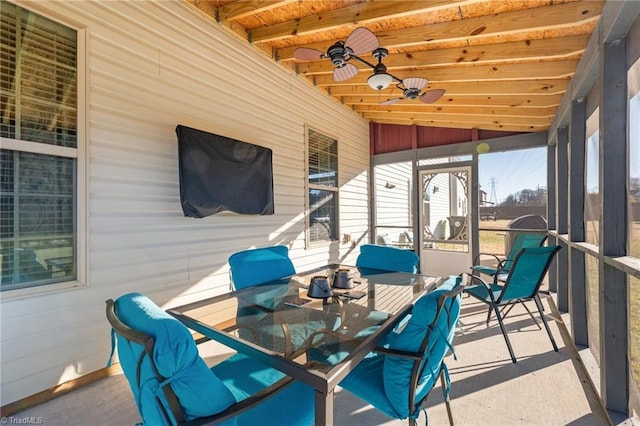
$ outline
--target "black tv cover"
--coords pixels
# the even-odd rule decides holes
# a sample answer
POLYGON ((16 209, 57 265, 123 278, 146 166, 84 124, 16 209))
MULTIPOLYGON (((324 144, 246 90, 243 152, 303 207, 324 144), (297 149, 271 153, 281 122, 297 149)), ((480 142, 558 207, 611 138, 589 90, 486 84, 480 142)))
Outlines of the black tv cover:
POLYGON ((178 144, 181 206, 186 217, 203 218, 226 210, 241 214, 270 215, 274 213, 272 160, 272 150, 266 148, 184 126, 178 125, 176 129, 178 144))

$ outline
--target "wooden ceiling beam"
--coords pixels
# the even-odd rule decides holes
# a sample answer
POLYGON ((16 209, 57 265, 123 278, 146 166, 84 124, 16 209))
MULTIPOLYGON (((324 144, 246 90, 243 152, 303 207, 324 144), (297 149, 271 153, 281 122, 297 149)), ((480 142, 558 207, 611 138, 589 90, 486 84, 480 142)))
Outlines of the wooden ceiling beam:
MULTIPOLYGON (((554 113, 562 98, 562 94, 554 95, 514 95, 499 95, 469 96, 446 96, 439 101, 432 105, 438 105, 446 108, 453 106, 460 108, 475 107, 491 108, 498 107, 514 107, 530 109, 541 109, 550 110, 554 113)), ((344 96, 338 98, 343 104, 352 106, 363 105, 380 105, 380 103, 398 96, 344 96)), ((421 101, 402 100, 400 104, 405 105, 409 103, 421 101)))
MULTIPOLYGON (((603 3, 582 0, 575 2, 509 12, 496 15, 492 14, 479 17, 409 28, 376 33, 381 46, 390 49, 410 46, 427 45, 434 42, 468 41, 486 37, 542 30, 553 30, 576 27, 586 23, 591 23, 595 26, 603 7, 603 3)), ((281 61, 293 60, 293 52, 299 45, 281 48, 276 50, 276 58, 281 61)), ((338 40, 329 40, 322 42, 304 44, 305 47, 313 48, 323 51, 338 40)), ((401 4, 399 1, 390 3, 401 4)))
MULTIPOLYGON (((455 81, 505 80, 503 84, 508 84, 508 80, 563 78, 572 76, 575 71, 578 60, 555 61, 532 63, 468 66, 459 66, 453 70, 449 68, 436 68, 425 70, 417 68, 411 71, 403 71, 393 74, 400 79, 411 77, 421 77, 429 79, 431 83, 438 82, 446 89, 444 82, 455 81)), ((367 80, 371 73, 361 72, 357 76, 342 82, 335 82, 330 74, 313 76, 313 82, 318 86, 330 86, 367 84, 367 80)))
MULTIPOLYGON (((563 79, 535 79, 515 81, 511 80, 507 82, 497 81, 477 81, 455 82, 433 83, 428 84, 425 89, 433 89, 440 88, 446 90, 445 99, 451 96, 462 95, 484 95, 488 96, 497 95, 557 95, 562 96, 567 89, 570 79, 566 78, 563 79)), ((334 96, 365 96, 370 97, 387 96, 400 96, 403 92, 393 86, 379 92, 366 85, 345 86, 330 86, 326 87, 327 91, 334 96)))
POLYGON ((485 115, 463 114, 422 113, 399 113, 389 114, 385 112, 367 112, 362 115, 368 119, 374 121, 391 117, 394 119, 403 120, 414 121, 418 120, 423 121, 433 120, 455 122, 489 123, 499 125, 515 125, 524 126, 528 125, 535 126, 549 126, 553 117, 525 117, 521 116, 499 117, 494 117, 485 115))
MULTIPOLYGON (((506 63, 516 61, 534 61, 554 59, 579 59, 588 41, 589 35, 580 35, 566 37, 491 44, 465 47, 391 54, 384 58, 383 62, 390 73, 402 69, 419 67, 427 69, 431 66, 455 66, 466 64, 506 63)), ((328 58, 323 60, 298 64, 296 68, 298 73, 305 75, 332 73, 335 67, 328 58)), ((362 70, 370 70, 371 68, 353 58, 350 62, 362 70)), ((375 63, 375 59, 367 58, 371 63, 375 63)))
POLYGON ((380 119, 370 120, 376 123, 385 124, 412 125, 428 127, 451 128, 469 129, 490 130, 525 132, 540 132, 545 131, 550 127, 547 125, 543 125, 498 123, 481 121, 451 121, 434 119, 430 120, 423 120, 419 119, 411 120, 399 119, 380 118, 380 119))
POLYGON ((480 0, 461 0, 457 1, 445 0, 432 0, 427 2, 420 0, 404 0, 400 1, 366 2, 344 8, 332 10, 272 25, 254 29, 250 31, 251 41, 255 43, 264 42, 271 42, 301 35, 311 34, 317 32, 330 30, 348 25, 360 25, 381 20, 395 19, 417 14, 433 12, 445 8, 452 8, 480 2, 480 0))
POLYGON ((507 106, 458 106, 434 104, 425 104, 417 100, 404 100, 399 103, 391 105, 372 105, 368 104, 360 105, 355 105, 352 107, 354 111, 368 114, 381 112, 393 115, 400 114, 410 114, 417 115, 430 114, 447 115, 451 114, 460 115, 471 115, 493 117, 499 116, 516 117, 528 117, 545 118, 552 119, 555 112, 555 107, 533 108, 523 108, 507 106))

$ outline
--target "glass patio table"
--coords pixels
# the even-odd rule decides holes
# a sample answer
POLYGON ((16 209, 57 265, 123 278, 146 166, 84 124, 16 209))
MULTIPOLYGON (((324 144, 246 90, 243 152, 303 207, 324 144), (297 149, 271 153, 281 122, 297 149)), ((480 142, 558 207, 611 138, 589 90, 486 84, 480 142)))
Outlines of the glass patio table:
POLYGON ((439 282, 439 278, 424 275, 364 269, 351 266, 332 264, 275 281, 172 308, 168 312, 194 331, 232 348, 315 388, 315 421, 317 425, 333 425, 333 396, 335 387, 370 351, 376 347, 387 332, 393 328, 410 308, 412 302, 425 292, 433 289, 439 282), (332 289, 333 295, 324 299, 308 298, 307 290, 313 277, 323 277, 331 284, 337 270, 348 274, 353 289, 332 289))

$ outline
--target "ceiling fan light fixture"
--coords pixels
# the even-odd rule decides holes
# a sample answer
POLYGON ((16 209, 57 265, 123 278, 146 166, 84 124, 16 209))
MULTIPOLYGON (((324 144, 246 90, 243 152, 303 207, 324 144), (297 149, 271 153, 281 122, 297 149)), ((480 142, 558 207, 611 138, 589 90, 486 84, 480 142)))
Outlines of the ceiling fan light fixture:
POLYGON ((372 89, 377 90, 382 90, 388 87, 393 81, 393 77, 385 72, 375 73, 368 78, 368 84, 372 89))

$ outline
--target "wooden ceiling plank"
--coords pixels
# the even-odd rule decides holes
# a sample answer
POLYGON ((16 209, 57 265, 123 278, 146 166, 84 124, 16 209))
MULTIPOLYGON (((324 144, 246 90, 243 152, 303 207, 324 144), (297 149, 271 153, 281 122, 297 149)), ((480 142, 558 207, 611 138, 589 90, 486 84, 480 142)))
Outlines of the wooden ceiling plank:
MULTIPOLYGON (((450 96, 442 99, 433 104, 423 104, 426 106, 442 106, 443 108, 452 107, 462 108, 473 107, 493 108, 496 107, 515 107, 527 109, 543 109, 547 110, 551 109, 552 113, 555 113, 555 109, 559 105, 562 95, 554 95, 550 96, 542 95, 528 95, 514 96, 493 95, 489 96, 450 96)), ((343 104, 356 106, 361 105, 379 105, 388 99, 394 98, 398 96, 365 97, 367 96, 347 96, 338 98, 343 104)), ((412 104, 418 101, 402 100, 398 105, 403 105, 412 104)))
POLYGON ((244 0, 230 3, 218 8, 218 20, 222 22, 228 22, 237 20, 263 12, 281 7, 299 1, 297 0, 244 0))
MULTIPOLYGON (((536 79, 504 82, 498 81, 489 81, 481 82, 477 81, 461 82, 433 83, 429 84, 426 89, 432 89, 441 88, 446 90, 445 97, 460 95, 519 95, 517 94, 528 95, 534 94, 541 95, 562 95, 567 89, 570 79, 536 79)), ((393 86, 380 92, 371 89, 368 85, 357 85, 355 86, 335 86, 327 87, 332 96, 347 96, 352 95, 378 97, 400 96, 403 92, 393 86)))
MULTIPOLYGON (((456 66, 462 64, 476 64, 499 63, 518 61, 536 61, 554 59, 579 59, 589 39, 589 34, 569 37, 501 43, 468 47, 421 51, 406 53, 390 54, 382 60, 390 73, 396 70, 417 67, 424 68, 442 66, 456 66)), ((333 72, 334 66, 329 59, 324 60, 297 64, 297 72, 304 75, 317 74, 328 74, 333 72)), ((367 70, 371 68, 355 60, 349 61, 362 70, 367 70)))
MULTIPOLYGON (((423 70, 417 69, 410 71, 402 71, 394 74, 397 78, 419 77, 426 78, 432 82, 442 83, 442 88, 446 88, 445 82, 458 81, 475 81, 506 80, 512 80, 533 79, 564 78, 572 76, 577 65, 577 60, 569 61, 555 61, 534 63, 489 65, 469 66, 460 66, 453 70, 449 68, 423 70)), ((332 75, 316 75, 313 80, 317 86, 338 86, 342 84, 349 85, 361 84, 366 86, 367 80, 371 73, 361 72, 357 76, 342 82, 334 82, 332 75)))
MULTIPOLYGON (((208 18, 217 23, 218 23, 217 10, 214 4, 208 1, 194 0, 182 0, 197 10, 208 18)), ((222 27, 239 37, 245 40, 247 39, 247 32, 245 28, 236 24, 235 22, 227 21, 222 27)), ((260 49, 268 55, 272 57, 272 49, 268 46, 261 46, 260 49)))
MULTIPOLYGON (((487 107, 515 107, 532 109, 541 108, 553 108, 555 114, 555 108, 557 108, 563 95, 560 94, 556 95, 527 95, 513 96, 507 95, 475 96, 448 96, 445 100, 441 100, 433 105, 451 105, 461 107, 474 107, 478 106, 487 107)), ((380 103, 397 96, 372 97, 374 96, 345 96, 336 98, 342 103, 346 105, 380 105, 380 103)))
POLYGON ((481 0, 461 0, 457 1, 445 0, 432 0, 428 2, 417 0, 405 0, 400 2, 396 1, 367 2, 344 8, 329 11, 277 24, 254 29, 249 32, 253 43, 266 42, 333 29, 347 25, 360 25, 370 22, 400 18, 415 14, 432 12, 444 8, 451 8, 479 2, 481 0))
MULTIPOLYGON (((410 28, 380 32, 376 34, 382 47, 390 49, 408 46, 426 45, 431 42, 437 41, 442 42, 501 35, 538 30, 576 27, 587 22, 596 22, 599 17, 603 7, 603 2, 582 1, 555 5, 485 16, 410 28)), ((277 49, 276 54, 280 61, 293 60, 293 52, 298 46, 290 46, 283 48, 277 49)), ((329 40, 325 42, 306 44, 304 46, 324 51, 337 40, 329 40)))

